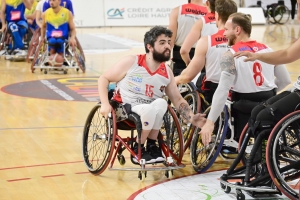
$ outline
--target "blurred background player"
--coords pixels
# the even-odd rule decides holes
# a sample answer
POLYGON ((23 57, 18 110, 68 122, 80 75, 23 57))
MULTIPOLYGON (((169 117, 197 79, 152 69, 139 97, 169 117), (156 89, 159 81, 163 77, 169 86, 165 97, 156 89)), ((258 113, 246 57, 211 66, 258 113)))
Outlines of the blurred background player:
MULTIPOLYGON (((26 8, 30 10, 31 10, 32 4, 32 0, 2 0, 1 11, 1 15, 2 27, 1 32, 4 32, 5 29, 8 28, 8 30, 11 34, 13 39, 13 45, 10 45, 10 54, 13 54, 18 57, 19 56, 24 57, 26 56, 26 52, 24 49, 24 44, 23 39, 28 29, 28 25, 25 18, 25 10, 26 8)), ((6 57, 10 59, 10 56, 6 57)))
POLYGON ((202 36, 198 42, 195 50, 195 54, 192 60, 187 67, 182 72, 179 76, 175 77, 176 84, 191 82, 203 68, 205 64, 206 70, 206 79, 201 89, 206 101, 210 104, 215 91, 218 85, 220 79, 221 71, 219 64, 220 59, 224 53, 228 51, 230 47, 228 46, 226 37, 223 35, 225 31, 224 26, 229 16, 233 13, 237 12, 237 6, 235 2, 231 0, 216 0, 215 4, 216 14, 216 25, 218 29, 217 33, 206 36, 202 36))
POLYGON ((76 39, 75 41, 76 33, 75 26, 72 13, 67 9, 61 6, 61 0, 50 0, 50 4, 51 8, 47 9, 42 16, 43 20, 42 24, 41 33, 42 39, 46 36, 49 46, 49 50, 50 54, 49 61, 54 60, 54 62, 57 60, 62 60, 64 49, 64 43, 67 39, 70 46, 76 46, 76 39), (61 59, 57 59, 58 56, 61 59), (70 38, 68 37, 70 33, 70 38))
MULTIPOLYGON (((169 28, 173 33, 171 40, 171 48, 173 48, 173 55, 172 60, 174 63, 173 68, 173 72, 175 76, 179 75, 182 70, 186 68, 186 64, 182 59, 180 53, 180 49, 186 37, 192 28, 195 23, 203 16, 205 16, 208 12, 207 6, 203 4, 202 0, 188 0, 188 4, 184 4, 173 9, 170 14, 169 24, 169 28)), ((194 54, 194 48, 192 48, 190 52, 190 57, 192 58, 194 54)))
MULTIPOLYGON (((71 0, 61 0, 60 5, 61 6, 69 10, 69 12, 70 10, 73 16, 74 14, 73 5, 71 0)), ((50 2, 50 0, 45 0, 44 4, 43 5, 43 12, 44 12, 51 7, 50 2)))

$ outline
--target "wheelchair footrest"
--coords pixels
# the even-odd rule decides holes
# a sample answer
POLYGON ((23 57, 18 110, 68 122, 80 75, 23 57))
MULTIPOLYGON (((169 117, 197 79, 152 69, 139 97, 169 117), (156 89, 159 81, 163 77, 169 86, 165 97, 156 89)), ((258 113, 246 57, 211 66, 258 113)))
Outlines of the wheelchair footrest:
MULTIPOLYGON (((180 165, 164 167, 157 167, 153 166, 155 167, 141 168, 114 168, 110 167, 107 169, 114 171, 157 171, 174 170, 183 168, 187 165, 182 164, 180 165)), ((147 166, 151 165, 149 164, 145 165, 147 166)))

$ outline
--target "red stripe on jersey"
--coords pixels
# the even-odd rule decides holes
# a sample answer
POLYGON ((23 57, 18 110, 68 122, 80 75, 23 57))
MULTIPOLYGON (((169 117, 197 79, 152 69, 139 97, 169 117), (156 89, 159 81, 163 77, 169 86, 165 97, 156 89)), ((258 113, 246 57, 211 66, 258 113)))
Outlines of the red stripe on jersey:
POLYGON ((217 20, 215 18, 215 13, 208 13, 208 14, 204 16, 204 20, 206 24, 217 20))
POLYGON ((166 78, 168 78, 168 74, 167 69, 165 65, 165 63, 161 63, 159 67, 155 72, 151 72, 146 63, 146 54, 142 54, 144 55, 138 55, 138 65, 145 68, 148 73, 152 76, 156 74, 158 74, 166 78))
POLYGON ((205 16, 208 12, 207 7, 203 6, 201 6, 193 4, 189 3, 191 4, 185 4, 180 7, 182 7, 181 14, 182 15, 189 14, 200 15, 205 16))
POLYGON ((211 38, 211 46, 215 46, 219 44, 226 43, 228 42, 227 38, 223 35, 225 31, 224 29, 222 30, 220 30, 216 33, 210 36, 211 38))
POLYGON ((261 43, 258 43, 257 41, 253 41, 241 42, 243 41, 239 42, 232 46, 232 49, 236 52, 241 51, 245 51, 256 52, 261 50, 269 48, 267 46, 261 43))

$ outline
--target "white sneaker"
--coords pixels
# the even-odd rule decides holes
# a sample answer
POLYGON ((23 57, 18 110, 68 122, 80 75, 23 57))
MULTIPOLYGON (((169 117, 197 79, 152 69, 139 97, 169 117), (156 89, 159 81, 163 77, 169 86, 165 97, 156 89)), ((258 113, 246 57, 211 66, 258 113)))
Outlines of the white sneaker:
POLYGON ((23 50, 20 50, 16 52, 15 55, 17 57, 23 57, 27 56, 27 51, 23 50))

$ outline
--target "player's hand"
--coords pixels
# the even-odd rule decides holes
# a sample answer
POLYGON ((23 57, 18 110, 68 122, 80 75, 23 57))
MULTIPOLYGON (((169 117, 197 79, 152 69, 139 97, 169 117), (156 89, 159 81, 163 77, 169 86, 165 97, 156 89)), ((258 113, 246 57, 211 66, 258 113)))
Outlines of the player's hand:
POLYGON ((3 33, 5 32, 3 31, 5 31, 7 27, 6 28, 6 24, 3 24, 1 29, 0 32, 3 33))
POLYGON ((251 52, 246 51, 242 51, 240 52, 236 52, 234 55, 235 58, 238 58, 243 56, 247 57, 243 60, 246 62, 249 61, 253 61, 257 60, 257 56, 259 55, 251 52))
POLYGON ((202 128, 199 134, 201 134, 202 142, 204 145, 208 145, 211 141, 211 136, 213 132, 214 128, 214 123, 212 121, 208 120, 207 120, 205 124, 202 128))
POLYGON ((69 42, 70 46, 75 47, 76 45, 76 40, 74 38, 70 38, 69 42))
POLYGON ((202 114, 198 113, 199 114, 195 114, 192 118, 192 119, 191 123, 195 126, 200 127, 198 128, 202 128, 206 122, 206 114, 202 114))
POLYGON ((100 113, 105 119, 107 119, 109 115, 110 112, 111 114, 111 108, 110 104, 101 104, 100 113))

